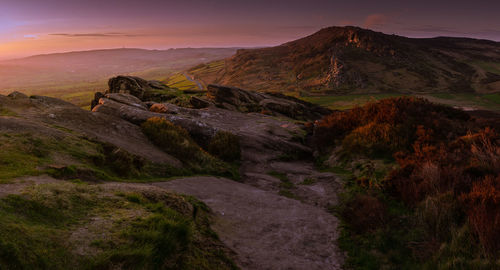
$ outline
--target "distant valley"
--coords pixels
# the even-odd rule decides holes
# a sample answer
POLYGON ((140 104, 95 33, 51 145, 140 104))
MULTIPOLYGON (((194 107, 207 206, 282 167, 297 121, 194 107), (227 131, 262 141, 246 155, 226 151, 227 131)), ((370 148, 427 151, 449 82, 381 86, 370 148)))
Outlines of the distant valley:
POLYGON ((131 49, 116 49, 87 51, 42 55, 7 61, 0 62, 0 94, 7 94, 15 90, 31 94, 41 94, 59 97, 81 106, 87 106, 94 92, 107 88, 107 79, 111 76, 122 74, 136 75, 148 78, 161 80, 179 71, 201 63, 208 62, 231 56, 236 52, 236 48, 187 48, 183 49, 157 50, 131 49))

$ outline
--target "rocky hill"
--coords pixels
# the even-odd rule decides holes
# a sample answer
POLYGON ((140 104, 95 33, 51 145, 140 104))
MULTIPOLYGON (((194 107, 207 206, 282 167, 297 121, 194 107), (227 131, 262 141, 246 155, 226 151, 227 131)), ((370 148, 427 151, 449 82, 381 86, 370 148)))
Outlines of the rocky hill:
POLYGON ((500 43, 491 41, 462 38, 442 37, 418 39, 386 34, 356 27, 328 27, 307 37, 275 47, 256 49, 241 49, 232 57, 227 59, 222 63, 200 65, 187 71, 196 79, 206 84, 215 83, 240 87, 253 90, 293 91, 341 93, 365 93, 388 92, 415 93, 442 92, 476 92, 480 93, 500 91, 500 43))
POLYGON ((306 126, 301 119, 318 119, 328 111, 302 101, 221 86, 211 86, 211 97, 195 97, 188 107, 176 106, 169 95, 173 90, 156 82, 128 76, 119 76, 109 80, 109 90, 96 94, 91 112, 59 99, 40 96, 27 96, 18 92, 0 96, 0 194, 0 268, 13 269, 31 268, 52 269, 278 269, 340 269, 344 256, 336 245, 338 220, 326 210, 337 202, 338 179, 333 173, 316 171, 311 159, 312 148, 306 144, 306 126), (289 114, 298 108, 300 114, 289 114))

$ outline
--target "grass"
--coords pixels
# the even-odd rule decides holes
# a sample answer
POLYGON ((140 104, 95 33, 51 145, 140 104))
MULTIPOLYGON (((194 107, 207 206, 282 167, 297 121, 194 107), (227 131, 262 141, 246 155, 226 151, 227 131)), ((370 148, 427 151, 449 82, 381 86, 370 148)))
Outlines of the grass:
POLYGON ((15 116, 13 117, 17 116, 17 114, 8 109, 3 107, 3 106, 0 105, 0 116, 15 116))
POLYGON ((483 96, 483 98, 484 98, 490 101, 500 105, 500 94, 498 93, 494 94, 488 94, 483 96))
POLYGON ((164 180, 174 176, 187 175, 193 175, 192 171, 174 168, 167 165, 149 163, 138 157, 130 154, 113 146, 85 139, 61 127, 54 128, 65 132, 65 138, 59 138, 39 136, 28 133, 0 133, 0 143, 2 150, 0 154, 0 183, 7 183, 16 178, 23 176, 29 176, 47 174, 59 179, 91 181, 97 180, 114 181, 125 181, 140 182, 164 180))
POLYGON ((404 96, 404 94, 390 93, 386 94, 360 94, 346 95, 324 96, 311 96, 301 97, 303 100, 322 106, 335 110, 343 110, 352 108, 356 106, 360 106, 370 101, 376 100, 380 100, 385 98, 394 97, 404 96))
POLYGON ((301 183, 298 184, 303 185, 312 185, 316 183, 318 181, 314 178, 308 177, 309 178, 305 178, 301 183))
POLYGON ((167 86, 178 89, 183 91, 186 90, 196 90, 198 89, 198 85, 194 82, 189 80, 185 75, 181 73, 177 73, 168 78, 165 82, 167 86))
MULTIPOLYGON (((212 174, 230 177, 234 179, 239 179, 239 174, 235 167, 209 154, 196 143, 185 129, 161 118, 156 117, 147 120, 141 127, 143 131, 150 139, 154 143, 166 152, 181 160, 189 169, 195 173, 203 173, 212 174)), ((237 154, 238 147, 233 141, 234 137, 230 136, 235 150, 230 152, 231 157, 237 154)), ((227 158, 226 153, 223 158, 227 158)))
MULTIPOLYGON (((425 98, 429 98, 437 103, 441 103, 452 106, 469 107, 498 111, 500 111, 500 94, 496 93, 492 94, 455 93, 454 93, 435 93, 431 94, 423 94, 417 96, 422 96, 425 98)), ((382 93, 380 94, 364 94, 342 95, 308 96, 299 97, 303 100, 335 110, 344 110, 353 108, 357 106, 361 106, 370 101, 379 100, 392 97, 409 96, 405 94, 391 93, 382 93)))
POLYGON ((155 195, 150 193, 144 194, 140 193, 110 194, 97 186, 65 183, 32 186, 22 195, 10 195, 0 199, 0 268, 5 269, 109 269, 118 267, 125 269, 236 269, 235 265, 227 255, 227 251, 221 244, 214 232, 209 229, 210 217, 206 206, 192 199, 163 193, 155 195), (103 223, 95 224, 96 219, 103 223))
POLYGON ((223 131, 218 131, 215 135, 211 140, 208 146, 208 152, 216 157, 220 158, 220 159, 228 162, 232 162, 239 161, 241 157, 241 152, 239 138, 235 135, 229 132, 223 131))
POLYGON ((279 185, 279 189, 278 193, 279 195, 293 199, 300 200, 300 197, 296 195, 293 191, 296 187, 288 178, 286 174, 274 171, 270 171, 272 172, 268 172, 268 175, 277 178, 281 181, 279 185))
POLYGON ((90 102, 94 97, 95 91, 84 91, 80 92, 76 92, 68 93, 58 97, 59 98, 74 104, 82 108, 84 108, 88 107, 90 102))
POLYGON ((43 141, 28 134, 14 134, 4 133, 0 135, 0 143, 2 150, 0 153, 0 183, 7 181, 13 178, 25 175, 35 175, 41 173, 38 169, 39 166, 49 161, 47 149, 43 141))
POLYGON ((488 72, 494 73, 500 75, 500 64, 495 63, 491 62, 487 62, 477 61, 472 63, 478 66, 484 70, 488 72))

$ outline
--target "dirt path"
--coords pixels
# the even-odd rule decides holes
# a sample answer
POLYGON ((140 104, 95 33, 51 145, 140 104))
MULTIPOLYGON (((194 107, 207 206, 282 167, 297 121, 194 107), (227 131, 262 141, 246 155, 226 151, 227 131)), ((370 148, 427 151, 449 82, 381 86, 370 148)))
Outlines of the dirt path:
POLYGON ((161 183, 154 183, 154 185, 172 191, 195 196, 207 204, 215 212, 217 219, 214 228, 226 245, 238 253, 239 264, 244 269, 341 269, 342 255, 334 243, 337 237, 337 220, 334 216, 319 208, 241 183, 226 179, 211 177, 193 177, 173 180, 161 183))
POLYGON ((188 80, 194 83, 196 83, 199 89, 199 90, 203 90, 203 88, 202 84, 198 81, 194 80, 195 79, 186 73, 183 73, 183 74, 186 78, 188 80))

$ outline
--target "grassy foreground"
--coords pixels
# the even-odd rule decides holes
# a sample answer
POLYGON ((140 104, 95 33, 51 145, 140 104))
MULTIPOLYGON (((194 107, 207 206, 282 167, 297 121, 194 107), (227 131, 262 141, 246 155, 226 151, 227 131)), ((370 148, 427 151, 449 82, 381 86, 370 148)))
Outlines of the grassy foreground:
POLYGON ((192 198, 150 191, 122 192, 91 185, 74 183, 60 183, 34 186, 27 188, 23 194, 6 196, 0 199, 0 269, 114 269, 118 268, 123 269, 236 269, 235 265, 227 255, 228 251, 220 242, 214 232, 210 230, 210 215, 207 207, 192 198))

